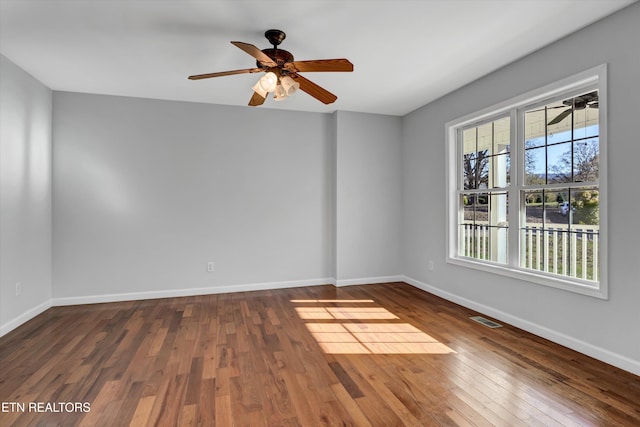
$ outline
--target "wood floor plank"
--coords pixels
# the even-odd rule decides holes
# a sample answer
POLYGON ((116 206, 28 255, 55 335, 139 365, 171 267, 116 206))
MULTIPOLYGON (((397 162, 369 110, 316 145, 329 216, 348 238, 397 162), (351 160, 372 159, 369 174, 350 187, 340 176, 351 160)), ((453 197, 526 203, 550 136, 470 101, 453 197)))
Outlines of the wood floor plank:
POLYGON ((640 378, 508 325, 492 330, 469 320, 476 313, 401 282, 349 287, 320 286, 51 308, 0 339, 0 402, 35 403, 76 402, 90 404, 90 411, 0 411, 0 426, 156 425, 275 426, 471 426, 478 427, 501 426, 640 426, 640 378))
POLYGON ((225 427, 233 427, 233 417, 231 405, 231 399, 229 395, 221 395, 215 397, 215 414, 216 426, 225 427))

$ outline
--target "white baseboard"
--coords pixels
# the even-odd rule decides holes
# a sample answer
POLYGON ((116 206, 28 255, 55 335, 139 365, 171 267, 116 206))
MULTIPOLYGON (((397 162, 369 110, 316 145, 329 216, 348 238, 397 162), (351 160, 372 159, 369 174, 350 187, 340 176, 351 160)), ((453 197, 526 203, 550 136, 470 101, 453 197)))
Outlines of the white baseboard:
POLYGON ((569 348, 619 368, 640 376, 640 362, 583 341, 554 330, 550 329, 485 305, 475 302, 403 275, 402 281, 403 281, 417 288, 499 320, 551 341, 569 348))
POLYGON ((54 298, 52 305, 58 306, 88 304, 126 301, 165 298, 227 293, 279 289, 334 284, 336 279, 330 278, 319 278, 317 279, 311 279, 295 281, 270 282, 208 287, 155 291, 109 294, 54 298))
POLYGON ((373 277, 343 280, 337 280, 333 278, 323 278, 288 281, 245 284, 168 290, 124 293, 91 295, 72 297, 63 297, 53 298, 27 311, 21 315, 0 326, 0 336, 4 335, 53 306, 59 306, 89 304, 152 299, 201 295, 264 290, 323 285, 329 284, 337 287, 344 286, 403 281, 403 276, 382 276, 380 277, 373 277))
POLYGON ((43 312, 52 307, 52 300, 48 300, 26 311, 19 316, 9 321, 4 324, 0 325, 0 337, 5 335, 21 325, 32 319, 43 312))
POLYGON ((384 276, 361 278, 349 279, 339 280, 335 280, 335 286, 338 287, 356 285, 375 284, 382 283, 397 282, 404 281, 404 276, 398 275, 394 276, 384 276))
POLYGON ((49 308, 55 306, 77 305, 138 300, 201 295, 262 290, 280 289, 298 287, 322 285, 335 285, 335 278, 320 278, 295 281, 269 282, 211 287, 156 291, 93 295, 70 297, 53 298, 29 310, 17 317, 0 326, 0 338, 43 312, 49 308))

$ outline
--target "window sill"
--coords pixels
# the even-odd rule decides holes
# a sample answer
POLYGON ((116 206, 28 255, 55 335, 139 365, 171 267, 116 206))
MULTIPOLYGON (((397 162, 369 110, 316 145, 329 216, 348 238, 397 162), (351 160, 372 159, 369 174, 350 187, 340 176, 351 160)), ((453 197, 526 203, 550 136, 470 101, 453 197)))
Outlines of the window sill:
POLYGON ((551 275, 533 271, 513 268, 509 266, 485 261, 480 262, 469 258, 461 258, 447 257, 447 263, 509 277, 550 287, 606 300, 608 299, 608 294, 606 285, 602 281, 597 283, 551 275))

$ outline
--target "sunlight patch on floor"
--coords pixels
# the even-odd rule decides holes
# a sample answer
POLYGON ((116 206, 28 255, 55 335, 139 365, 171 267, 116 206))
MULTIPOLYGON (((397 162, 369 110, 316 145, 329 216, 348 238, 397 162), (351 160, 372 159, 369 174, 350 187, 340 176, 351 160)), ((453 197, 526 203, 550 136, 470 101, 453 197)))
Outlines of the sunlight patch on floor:
POLYGON ((303 319, 388 319, 398 319, 398 317, 394 315, 386 309, 379 307, 296 307, 299 316, 303 319))
POLYGON ((328 354, 414 354, 419 353, 442 354, 455 353, 452 349, 411 325, 406 323, 383 324, 379 323, 341 323, 337 324, 317 323, 307 323, 307 327, 320 346, 328 354))
MULTIPOLYGON (((326 354, 445 354, 456 353, 452 349, 409 323, 399 322, 399 317, 379 306, 359 307, 350 306, 342 307, 323 306, 312 306, 294 307, 301 319, 316 321, 307 323, 306 327, 326 354), (358 320, 368 320, 368 323, 359 323, 358 320), (370 322, 373 320, 379 320, 385 322, 370 322)), ((373 300, 292 300, 291 303, 343 303, 352 304, 356 302, 364 302, 373 303, 373 300)))

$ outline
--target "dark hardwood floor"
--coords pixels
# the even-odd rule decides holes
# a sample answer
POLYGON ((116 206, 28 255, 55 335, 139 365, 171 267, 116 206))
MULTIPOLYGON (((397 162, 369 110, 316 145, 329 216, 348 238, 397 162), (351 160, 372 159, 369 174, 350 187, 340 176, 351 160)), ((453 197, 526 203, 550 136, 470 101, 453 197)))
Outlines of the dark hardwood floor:
POLYGON ((52 308, 0 339, 0 425, 123 426, 167 425, 272 426, 640 426, 640 378, 510 326, 492 329, 469 320, 475 313, 402 283, 341 287, 325 286, 52 308))

